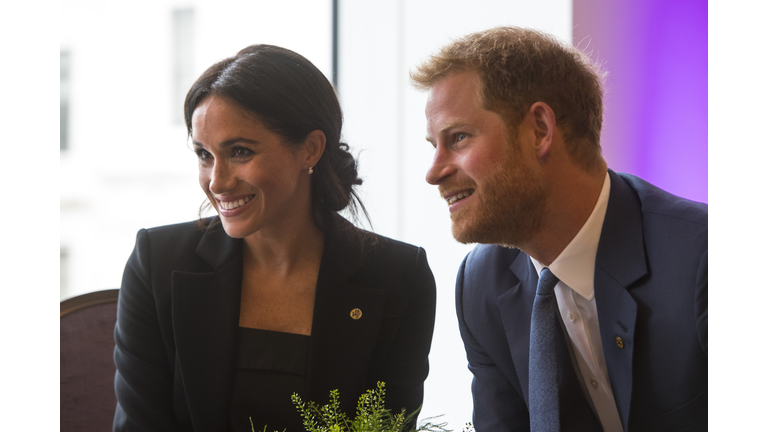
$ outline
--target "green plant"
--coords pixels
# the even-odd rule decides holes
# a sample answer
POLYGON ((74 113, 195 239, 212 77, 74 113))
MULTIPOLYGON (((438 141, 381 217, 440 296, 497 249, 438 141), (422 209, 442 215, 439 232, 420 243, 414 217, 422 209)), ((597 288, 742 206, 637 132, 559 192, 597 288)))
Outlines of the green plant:
POLYGON ((378 382, 376 389, 367 391, 360 396, 358 400, 355 418, 350 420, 340 409, 339 394, 338 390, 330 391, 330 403, 322 406, 312 401, 305 404, 297 394, 292 395, 292 401, 303 418, 304 426, 307 432, 451 432, 445 429, 446 423, 432 423, 430 418, 416 429, 408 427, 418 414, 420 409, 407 415, 405 408, 395 415, 385 408, 385 386, 384 382, 378 382))
MULTIPOLYGON (((420 408, 409 414, 404 409, 395 415, 385 408, 385 386, 384 382, 378 382, 376 389, 368 390, 359 397, 356 410, 356 415, 354 419, 349 419, 347 415, 340 410, 339 390, 331 390, 329 403, 322 406, 313 401, 303 402, 299 395, 294 393, 291 398, 303 420, 303 424, 306 432, 453 432, 445 428, 447 423, 432 423, 439 416, 427 418, 416 428, 409 426, 419 413, 420 408)), ((472 424, 468 423, 462 432, 473 432, 472 424)), ((263 432, 267 432, 266 425, 263 432)))

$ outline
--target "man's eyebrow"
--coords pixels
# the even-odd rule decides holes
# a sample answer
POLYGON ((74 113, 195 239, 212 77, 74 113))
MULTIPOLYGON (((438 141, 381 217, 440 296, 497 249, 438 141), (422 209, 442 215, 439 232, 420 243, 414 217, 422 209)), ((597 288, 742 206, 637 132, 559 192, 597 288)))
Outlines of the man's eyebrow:
POLYGON ((455 120, 457 121, 452 121, 447 123, 443 125, 439 131, 441 133, 454 128, 467 126, 467 122, 465 121, 455 120))
MULTIPOLYGON (((225 148, 233 145, 237 143, 244 143, 256 145, 260 144, 260 142, 255 140, 248 139, 241 137, 236 137, 227 140, 221 143, 220 142, 220 147, 225 148)), ((197 141, 193 140, 192 142, 194 146, 204 147, 204 145, 197 141)))
MULTIPOLYGON (((445 124, 441 126, 440 130, 438 131, 438 135, 443 133, 448 130, 459 127, 464 127, 469 124, 465 121, 455 120, 457 121, 452 121, 445 124)), ((434 145, 435 143, 435 139, 428 134, 425 138, 426 140, 434 145)))

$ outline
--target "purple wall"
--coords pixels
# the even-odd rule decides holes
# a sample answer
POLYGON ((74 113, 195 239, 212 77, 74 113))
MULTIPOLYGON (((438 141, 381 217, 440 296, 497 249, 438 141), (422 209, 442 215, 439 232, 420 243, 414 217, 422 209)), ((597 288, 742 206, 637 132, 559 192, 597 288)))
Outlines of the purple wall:
POLYGON ((611 169, 637 175, 670 192, 697 201, 708 202, 708 13, 706 0, 649 0, 641 1, 573 0, 573 43, 591 54, 609 74, 606 82, 605 111, 602 141, 603 152, 611 169))

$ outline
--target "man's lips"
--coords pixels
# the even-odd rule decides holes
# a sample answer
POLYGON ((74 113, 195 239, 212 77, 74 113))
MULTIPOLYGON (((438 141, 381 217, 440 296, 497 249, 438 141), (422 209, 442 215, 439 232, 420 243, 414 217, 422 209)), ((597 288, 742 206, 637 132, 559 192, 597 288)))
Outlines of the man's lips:
POLYGON ((447 201, 448 205, 451 205, 465 198, 470 196, 474 193, 474 189, 468 188, 470 189, 466 189, 456 190, 443 194, 442 193, 443 198, 447 201))

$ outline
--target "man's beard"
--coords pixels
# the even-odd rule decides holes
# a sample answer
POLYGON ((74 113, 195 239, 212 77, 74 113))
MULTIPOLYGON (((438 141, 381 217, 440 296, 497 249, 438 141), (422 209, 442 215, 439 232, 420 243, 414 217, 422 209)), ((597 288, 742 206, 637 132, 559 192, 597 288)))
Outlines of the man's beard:
POLYGON ((452 214, 452 233, 455 239, 463 244, 472 243, 497 244, 508 247, 518 247, 529 242, 542 225, 545 206, 546 188, 542 174, 524 161, 518 143, 508 139, 509 150, 495 171, 486 176, 482 185, 477 185, 473 196, 478 200, 473 209, 460 209, 452 214))

